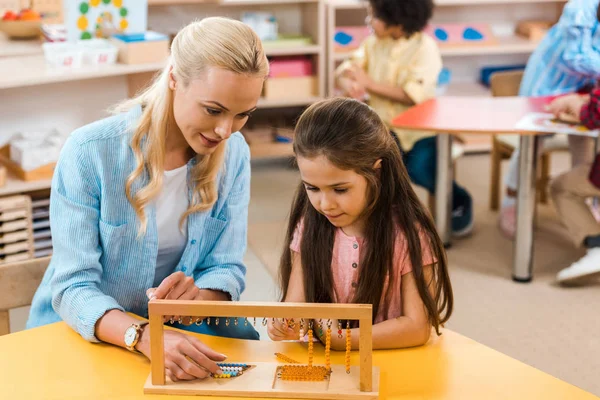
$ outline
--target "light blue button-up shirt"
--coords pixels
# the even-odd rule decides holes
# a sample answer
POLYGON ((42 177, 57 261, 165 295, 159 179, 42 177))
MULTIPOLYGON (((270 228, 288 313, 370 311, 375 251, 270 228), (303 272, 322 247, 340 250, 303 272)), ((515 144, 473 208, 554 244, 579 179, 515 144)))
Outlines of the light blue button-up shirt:
POLYGON ((600 31, 597 16, 597 11, 599 0, 570 0, 565 6, 561 17, 557 24, 552 27, 529 59, 520 89, 520 96, 536 96, 557 95, 575 92, 584 86, 594 84, 600 77, 600 31))
MULTIPOLYGON (((158 248, 158 238, 154 205, 150 204, 145 209, 148 220, 147 234, 138 239, 138 219, 125 194, 125 182, 135 167, 136 161, 130 146, 131 134, 141 114, 141 107, 137 107, 128 112, 99 121, 76 130, 65 143, 55 170, 51 190, 50 215, 53 245, 53 256, 39 288, 34 297, 27 326, 29 328, 63 320, 89 341, 96 341, 95 324, 108 310, 117 309, 147 317, 146 290, 153 285, 158 248)), ((209 211, 190 215, 187 222, 188 241, 180 261, 175 269, 193 277, 198 288, 218 290, 229 293, 232 300, 238 300, 245 286, 245 267, 242 260, 246 249, 248 205, 250 194, 250 159, 248 146, 240 133, 234 133, 228 141, 224 165, 218 177, 218 200, 209 211)), ((196 160, 192 159, 188 164, 188 175, 196 160)), ((140 181, 133 189, 140 188, 146 182, 140 181)))

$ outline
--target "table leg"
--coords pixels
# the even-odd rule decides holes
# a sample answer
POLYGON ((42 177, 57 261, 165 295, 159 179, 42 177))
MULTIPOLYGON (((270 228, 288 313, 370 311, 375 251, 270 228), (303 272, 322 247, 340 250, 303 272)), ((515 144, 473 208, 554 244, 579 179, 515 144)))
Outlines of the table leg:
POLYGON ((520 145, 518 185, 515 241, 514 248, 513 280, 517 282, 529 283, 532 279, 534 230, 534 222, 536 206, 536 186, 537 146, 538 138, 534 135, 520 135, 520 145))
POLYGON ((448 134, 437 134, 437 169, 435 194, 435 219, 437 230, 445 247, 451 247, 451 221, 452 199, 453 164, 451 155, 452 143, 452 135, 448 134))

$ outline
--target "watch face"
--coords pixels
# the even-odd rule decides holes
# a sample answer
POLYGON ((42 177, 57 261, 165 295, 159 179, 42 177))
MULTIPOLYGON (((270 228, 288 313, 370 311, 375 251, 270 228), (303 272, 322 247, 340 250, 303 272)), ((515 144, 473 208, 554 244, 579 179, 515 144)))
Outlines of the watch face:
POLYGON ((126 330, 125 335, 125 343, 128 347, 129 346, 133 345, 135 339, 137 335, 137 331, 135 327, 130 327, 126 330))

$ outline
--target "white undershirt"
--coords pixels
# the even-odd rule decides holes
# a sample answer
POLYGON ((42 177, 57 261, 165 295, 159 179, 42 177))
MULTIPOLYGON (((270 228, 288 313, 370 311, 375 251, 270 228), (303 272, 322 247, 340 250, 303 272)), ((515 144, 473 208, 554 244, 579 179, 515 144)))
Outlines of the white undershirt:
POLYGON ((178 264, 186 246, 187 238, 187 221, 183 227, 183 234, 179 226, 179 221, 182 215, 187 209, 189 205, 187 178, 187 165, 183 166, 169 171, 164 171, 163 187, 159 195, 156 200, 156 218, 158 234, 158 253, 156 263, 156 267, 154 287, 158 287, 162 280, 172 273, 178 264))

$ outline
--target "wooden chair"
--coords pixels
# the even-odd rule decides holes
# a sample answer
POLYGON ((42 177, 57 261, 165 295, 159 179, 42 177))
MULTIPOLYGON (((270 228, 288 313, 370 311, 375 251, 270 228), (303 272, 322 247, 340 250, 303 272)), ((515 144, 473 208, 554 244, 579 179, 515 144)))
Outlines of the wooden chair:
MULTIPOLYGON (((519 135, 495 135, 492 140, 491 161, 490 196, 490 210, 498 210, 500 205, 501 191, 501 162, 511 158, 513 151, 519 146, 519 135)), ((564 150, 568 149, 568 143, 565 135, 555 135, 554 137, 546 139, 546 144, 544 152, 541 157, 537 183, 537 197, 540 202, 544 203, 548 203, 547 187, 550 180, 550 152, 558 150, 564 150)), ((491 91, 493 96, 517 96, 524 71, 507 71, 494 73, 491 77, 490 81, 491 85, 491 91)))
POLYGON ((10 329, 9 310, 15 308, 26 306, 31 304, 34 295, 41 281, 50 261, 51 256, 30 260, 0 265, 0 336, 5 335, 10 333, 10 329))

